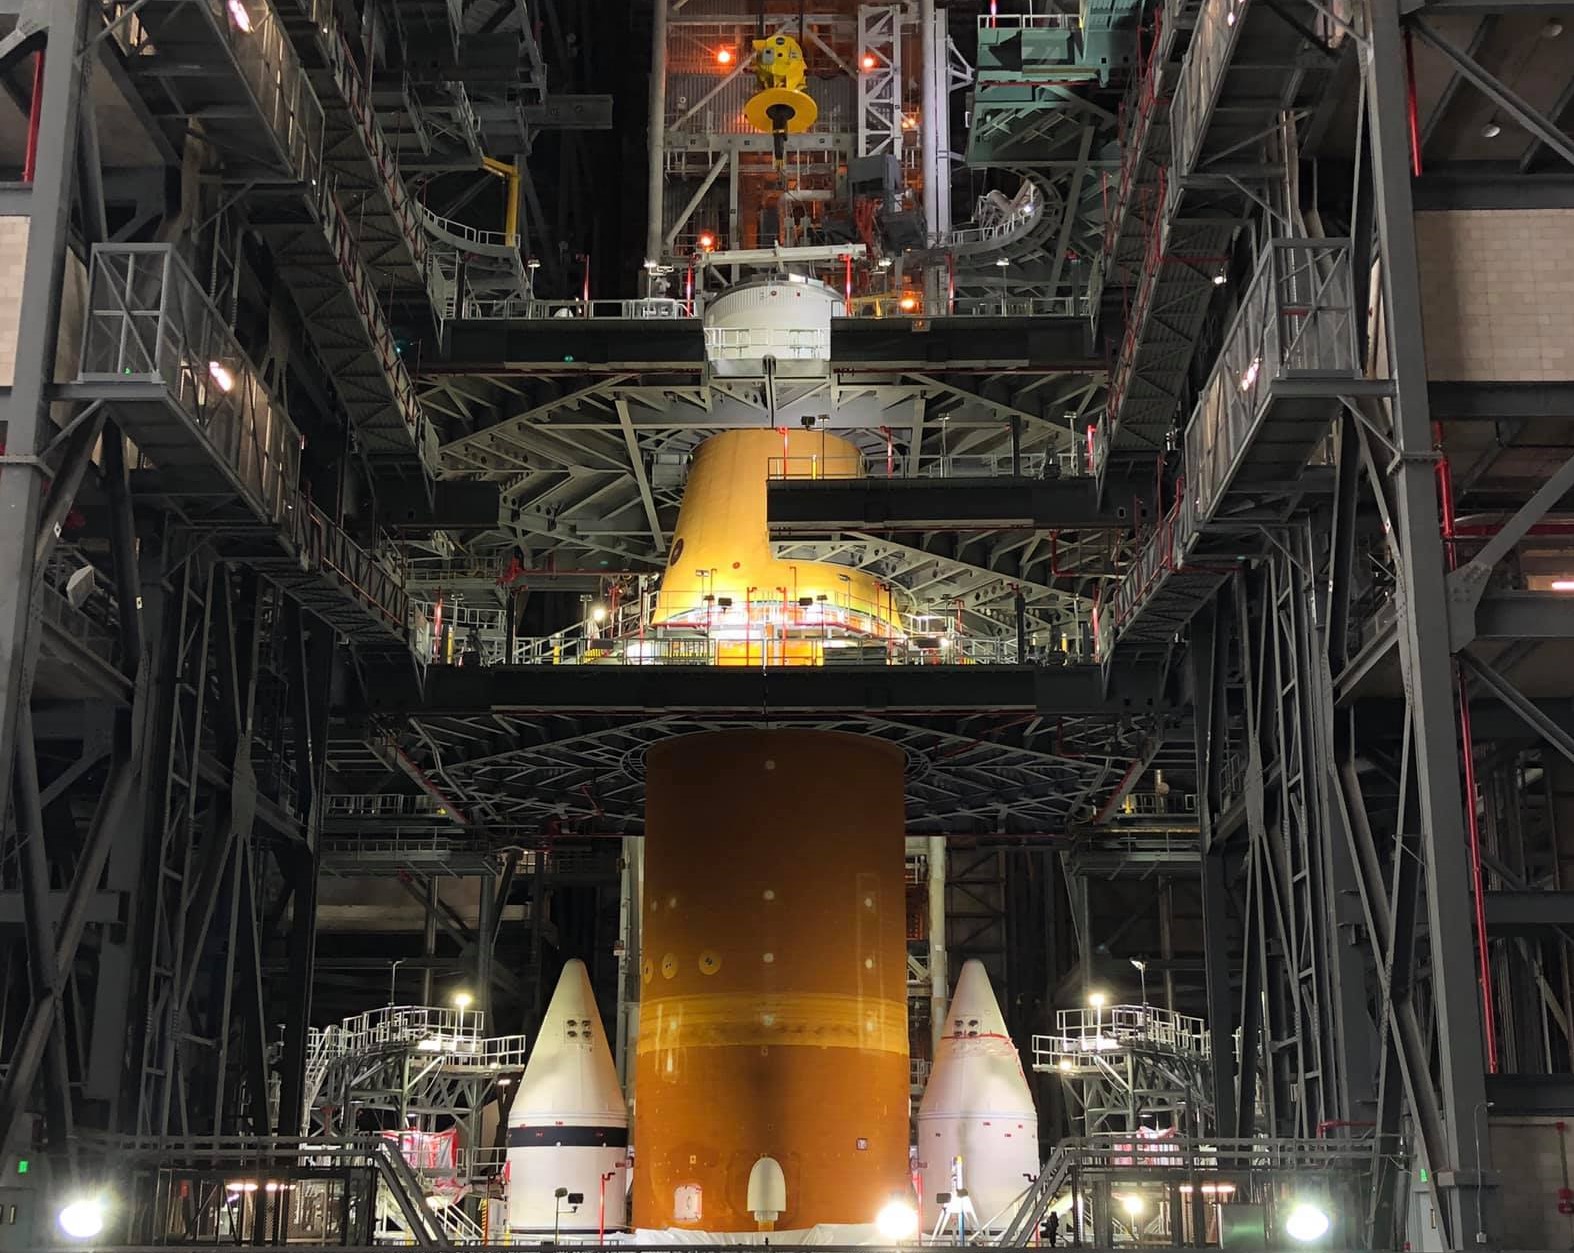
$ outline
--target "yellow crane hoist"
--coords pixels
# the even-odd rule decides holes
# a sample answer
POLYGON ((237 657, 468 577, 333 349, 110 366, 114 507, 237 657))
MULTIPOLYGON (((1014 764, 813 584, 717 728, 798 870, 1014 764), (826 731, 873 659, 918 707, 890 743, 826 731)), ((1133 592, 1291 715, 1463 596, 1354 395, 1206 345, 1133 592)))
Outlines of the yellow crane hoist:
POLYGON ((752 41, 755 73, 762 89, 749 99, 744 106, 745 116, 754 128, 772 134, 774 161, 778 171, 784 168, 786 135, 806 132, 817 119, 817 105, 805 89, 806 69, 802 48, 796 39, 786 34, 778 34, 752 41))

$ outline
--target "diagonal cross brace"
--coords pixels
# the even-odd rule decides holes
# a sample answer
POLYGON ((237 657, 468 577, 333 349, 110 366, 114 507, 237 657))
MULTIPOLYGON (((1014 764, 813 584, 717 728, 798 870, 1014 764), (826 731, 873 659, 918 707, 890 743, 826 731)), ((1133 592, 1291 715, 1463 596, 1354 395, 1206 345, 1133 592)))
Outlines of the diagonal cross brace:
POLYGON ((1503 526, 1472 559, 1449 575, 1447 591, 1449 608, 1451 649, 1457 653, 1470 644, 1477 636, 1476 613, 1482 595, 1494 569, 1504 556, 1566 495, 1574 488, 1574 457, 1570 457, 1503 526))
POLYGON ((1546 713, 1496 669, 1469 652, 1462 652, 1459 659, 1466 669, 1553 748, 1570 761, 1574 763, 1574 737, 1546 713))
POLYGON ((1574 142, 1548 119, 1536 110, 1464 52, 1443 38, 1423 20, 1414 18, 1410 25, 1421 38, 1451 62, 1458 72, 1496 102, 1522 127, 1574 166, 1574 142))

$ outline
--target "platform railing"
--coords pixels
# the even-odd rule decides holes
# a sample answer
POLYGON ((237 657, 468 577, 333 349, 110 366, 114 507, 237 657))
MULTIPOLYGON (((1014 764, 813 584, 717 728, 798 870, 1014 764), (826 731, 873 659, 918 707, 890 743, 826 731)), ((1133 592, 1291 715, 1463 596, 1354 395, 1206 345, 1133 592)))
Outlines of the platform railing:
POLYGON ((332 0, 300 0, 316 29, 337 89, 363 138, 400 235, 410 253, 415 266, 430 290, 433 278, 430 254, 416 203, 405 183, 392 148, 380 126, 370 101, 367 87, 355 62, 332 0))
POLYGON ((926 454, 917 458, 901 455, 831 455, 801 454, 769 458, 767 476, 774 481, 839 480, 863 478, 894 479, 938 479, 999 477, 1043 478, 1051 474, 1061 478, 1080 477, 1086 473, 1086 457, 1079 449, 1060 453, 1026 452, 1014 458, 1011 454, 926 454))
POLYGON ((482 249, 500 251, 520 246, 520 236, 516 233, 485 230, 441 216, 424 205, 417 203, 423 224, 436 234, 452 237, 456 242, 482 249))
POLYGON ((433 797, 424 793, 412 795, 393 793, 331 794, 325 797, 325 817, 382 818, 423 816, 446 817, 444 807, 433 797))
POLYGON ((1078 29, 1081 24, 1078 15, 1070 13, 1028 13, 1024 14, 1007 14, 981 15, 976 19, 979 31, 998 29, 1009 30, 1038 29, 1078 29))
POLYGON ((1185 56, 1171 106, 1174 169, 1181 178, 1193 173, 1223 80, 1248 9, 1253 0, 1205 0, 1185 56))
POLYGON ((991 297, 986 295, 973 297, 956 297, 950 311, 952 315, 962 317, 1085 317, 1089 310, 1088 298, 1084 296, 1028 297, 991 297))
POLYGON ((1161 581, 1181 563, 1184 553, 1177 543, 1178 530, 1185 494, 1183 484, 1182 495, 1158 522, 1148 540, 1118 583, 1108 606, 1108 632, 1101 642, 1100 655, 1106 658, 1120 635, 1161 581))
POLYGON ((1192 415, 1185 437, 1185 466, 1199 522, 1205 524, 1214 514, 1256 429, 1280 382, 1353 378, 1359 373, 1355 334, 1356 313, 1349 240, 1273 240, 1262 257, 1226 335, 1225 342, 1192 415))
POLYGON ((811 327, 740 327, 708 326, 703 330, 707 358, 714 361, 747 361, 769 356, 790 360, 814 360, 829 359, 830 339, 828 331, 811 327))
POLYGON ((1143 163, 1148 159, 1147 140, 1154 115, 1161 105, 1158 82, 1165 63, 1164 53, 1171 30, 1173 0, 1155 9, 1150 43, 1138 72, 1133 75, 1118 111, 1118 132, 1121 145, 1121 157, 1113 209, 1107 216, 1104 234, 1105 253, 1112 252, 1132 204, 1132 198, 1143 163))
POLYGON ((1043 200, 1036 184, 1029 178, 1025 178, 1014 196, 1008 199, 1002 193, 994 192, 979 199, 975 213, 977 225, 955 229, 942 238, 940 246, 948 250, 973 249, 985 245, 1004 245, 1027 233, 1036 226, 1041 216, 1043 200))
POLYGON ((1091 472, 1096 478, 1103 479, 1106 470, 1110 450, 1111 438, 1109 426, 1110 420, 1107 410, 1091 429, 1088 458, 1091 472))
POLYGON ((290 1171, 371 1168, 408 1227, 410 1242, 425 1250, 452 1248, 425 1201, 425 1190, 395 1144, 381 1136, 341 1135, 318 1137, 158 1137, 102 1136, 86 1132, 81 1138, 84 1149, 114 1161, 118 1166, 167 1165, 175 1168, 221 1172, 228 1178, 291 1181, 290 1171))
MULTIPOLYGON (((275 11, 265 0, 196 0, 195 7, 204 14, 212 29, 224 43, 255 106, 282 151, 290 175, 308 188, 320 186, 323 121, 322 109, 275 11)), ((142 11, 146 0, 105 0, 102 6, 108 30, 129 57, 159 55, 153 26, 142 11)))
POLYGON ((331 574, 337 583, 388 629, 396 634, 412 631, 415 626, 415 613, 400 574, 350 538, 343 528, 314 505, 302 500, 289 513, 289 536, 295 549, 313 568, 331 574))
POLYGON ((175 406, 240 483, 253 511, 263 520, 281 526, 294 506, 301 445, 300 434, 260 381, 225 320, 169 244, 98 245, 93 252, 79 382, 160 383, 175 406))
POLYGON ((484 1035, 484 1014, 479 1010, 426 1006, 389 1006, 344 1019, 334 1036, 335 1056, 361 1059, 384 1051, 413 1049, 418 1053, 429 1053, 449 1065, 507 1070, 522 1069, 526 1059, 526 1041, 523 1035, 491 1036, 484 1035))
POLYGON ((656 632, 642 637, 561 643, 548 636, 515 640, 515 665, 689 665, 693 666, 835 664, 840 657, 859 665, 1060 665, 1091 660, 1080 648, 1080 635, 1072 634, 1060 645, 1030 646, 1024 656, 1014 638, 943 634, 930 637, 888 638, 876 636, 789 636, 786 640, 760 629, 723 640, 700 634, 675 635, 656 632), (804 648, 819 650, 812 657, 804 648))
POLYGON ((361 251, 355 242, 338 196, 330 192, 322 196, 323 230, 348 286, 367 335, 389 384, 390 390, 408 439, 428 469, 437 444, 436 435, 419 401, 372 280, 361 260, 361 251))
POLYGON ((310 568, 324 572, 396 634, 419 625, 398 572, 351 539, 344 529, 298 492, 302 436, 258 376, 221 314, 170 244, 97 245, 93 251, 78 380, 85 383, 161 385, 170 403, 241 486, 241 494, 259 520, 272 526, 310 568))
POLYGON ((1142 189, 1151 200, 1152 214, 1148 224, 1148 234, 1135 292, 1126 321, 1126 327, 1110 380, 1105 421, 1112 429, 1122 420, 1125 402, 1136 373, 1136 361, 1142 346, 1145 326, 1162 273, 1168 234, 1166 226, 1176 194, 1175 185, 1162 170, 1155 183, 1142 189))
POLYGON ((549 300, 526 297, 487 297, 466 295, 460 314, 467 319, 490 320, 586 319, 675 320, 698 316, 693 301, 661 297, 596 300, 549 300))
POLYGON ((1137 1048, 1205 1059, 1211 1055, 1211 1041, 1205 1020, 1148 1005, 1115 1005, 1098 1008, 1082 1008, 1058 1011, 1055 1034, 1032 1037, 1034 1069, 1057 1070, 1063 1060, 1137 1048))

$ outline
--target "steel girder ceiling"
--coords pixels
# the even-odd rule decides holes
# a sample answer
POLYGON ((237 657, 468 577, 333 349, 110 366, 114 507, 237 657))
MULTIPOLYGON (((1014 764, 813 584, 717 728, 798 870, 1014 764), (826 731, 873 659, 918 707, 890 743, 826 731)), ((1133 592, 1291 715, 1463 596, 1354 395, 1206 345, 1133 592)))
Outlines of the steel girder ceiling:
MULTIPOLYGON (((500 482, 501 509, 497 528, 444 539, 445 556, 460 550, 480 562, 501 562, 516 545, 541 565, 549 553, 564 568, 607 565, 659 569, 680 504, 687 457, 700 442, 717 431, 796 423, 801 417, 816 417, 863 448, 871 464, 914 472, 925 459, 1009 455, 1015 423, 1021 452, 1057 454, 1074 450, 1074 432, 1095 415, 1105 387, 1101 374, 989 375, 967 379, 894 370, 889 378, 850 384, 833 380, 782 385, 773 417, 758 387, 741 383, 665 384, 623 374, 572 387, 508 376, 446 376, 424 380, 423 404, 433 416, 469 433, 447 442, 440 451, 440 474, 500 482)), ((1066 601, 1065 593, 1049 587, 1056 564, 1082 570, 1073 535, 1064 537, 1066 560, 1041 536, 1002 533, 954 552, 951 537, 922 534, 877 543, 881 551, 841 549, 842 560, 875 560, 905 546, 913 558, 928 552, 945 574, 923 583, 924 597, 1008 609, 1016 584, 1027 583, 1030 594, 1066 601)))
MULTIPOLYGON (((759 720, 739 717, 511 715, 489 713, 466 717, 422 715, 381 729, 370 748, 365 741, 339 740, 329 746, 330 767, 344 788, 385 779, 392 746, 475 827, 503 831, 525 839, 549 826, 567 833, 607 835, 639 834, 643 823, 644 757, 650 745, 670 736, 757 726, 759 720)), ((1134 760, 1147 760, 1170 735, 1153 717, 1051 717, 1013 713, 956 719, 860 715, 771 719, 776 724, 873 735, 899 745, 907 755, 908 830, 914 834, 1064 835, 1093 818, 1126 777, 1134 760)))

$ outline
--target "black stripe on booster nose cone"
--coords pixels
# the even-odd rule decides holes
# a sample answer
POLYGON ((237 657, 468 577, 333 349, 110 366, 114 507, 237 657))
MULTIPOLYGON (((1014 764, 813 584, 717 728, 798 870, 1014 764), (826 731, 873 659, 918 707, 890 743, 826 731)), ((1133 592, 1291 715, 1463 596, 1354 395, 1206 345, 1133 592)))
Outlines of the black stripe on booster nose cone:
POLYGON ((615 1126, 522 1126, 509 1128, 507 1134, 507 1149, 534 1147, 626 1147, 628 1143, 628 1128, 615 1126))

